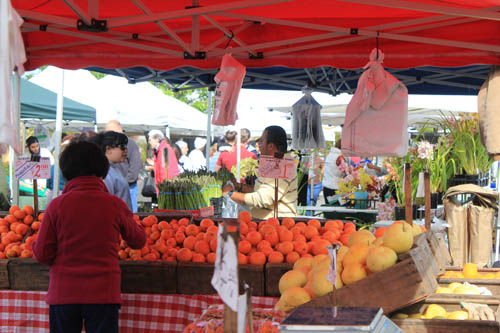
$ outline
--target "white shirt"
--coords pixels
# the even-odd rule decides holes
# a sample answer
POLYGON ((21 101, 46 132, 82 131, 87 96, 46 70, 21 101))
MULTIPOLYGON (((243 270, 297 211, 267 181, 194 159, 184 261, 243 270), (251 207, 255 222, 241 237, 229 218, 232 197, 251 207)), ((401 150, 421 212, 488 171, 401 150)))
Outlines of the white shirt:
POLYGON ((342 155, 340 149, 336 148, 337 147, 332 147, 330 151, 325 160, 323 179, 322 183, 324 187, 331 189, 338 189, 340 180, 343 176, 339 170, 336 164, 338 157, 342 155))
POLYGON ((191 160, 193 171, 195 171, 195 172, 204 167, 206 168, 206 161, 205 157, 202 152, 198 149, 193 149, 189 154, 189 159, 191 160))

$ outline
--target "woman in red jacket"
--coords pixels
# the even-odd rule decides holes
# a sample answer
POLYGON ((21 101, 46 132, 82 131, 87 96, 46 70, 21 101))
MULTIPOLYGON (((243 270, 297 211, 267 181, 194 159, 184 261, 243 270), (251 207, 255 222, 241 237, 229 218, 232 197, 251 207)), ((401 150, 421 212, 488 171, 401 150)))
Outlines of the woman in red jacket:
POLYGON ((87 332, 118 332, 118 313, 121 301, 120 293, 121 275, 117 251, 121 236, 131 248, 138 249, 143 247, 146 241, 146 235, 143 227, 137 224, 132 213, 121 199, 108 193, 103 180, 108 172, 109 162, 99 147, 93 143, 87 142, 70 143, 62 152, 59 163, 62 173, 67 182, 61 195, 52 200, 47 208, 36 240, 33 245, 33 253, 39 262, 50 266, 50 280, 46 301, 49 305, 50 332, 81 332, 84 324, 87 332))

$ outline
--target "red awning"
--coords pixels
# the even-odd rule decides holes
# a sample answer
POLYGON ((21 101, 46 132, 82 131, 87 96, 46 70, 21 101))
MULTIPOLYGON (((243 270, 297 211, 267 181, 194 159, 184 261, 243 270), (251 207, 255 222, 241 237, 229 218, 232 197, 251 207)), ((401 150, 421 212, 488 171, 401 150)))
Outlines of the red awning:
POLYGON ((297 68, 327 66, 350 69, 363 67, 366 63, 370 52, 378 44, 385 55, 384 66, 391 68, 411 68, 421 66, 455 67, 477 64, 500 64, 500 7, 497 0, 416 0, 412 1, 392 0, 192 0, 161 1, 149 0, 11 0, 14 7, 24 19, 23 35, 29 60, 26 67, 30 69, 49 64, 68 69, 88 67, 123 68, 143 66, 158 70, 167 70, 184 66, 212 69, 220 65, 222 55, 229 52, 247 67, 260 68, 274 66, 283 66, 297 68), (97 19, 102 21, 108 31, 93 32, 77 28, 78 20, 87 28, 97 19))

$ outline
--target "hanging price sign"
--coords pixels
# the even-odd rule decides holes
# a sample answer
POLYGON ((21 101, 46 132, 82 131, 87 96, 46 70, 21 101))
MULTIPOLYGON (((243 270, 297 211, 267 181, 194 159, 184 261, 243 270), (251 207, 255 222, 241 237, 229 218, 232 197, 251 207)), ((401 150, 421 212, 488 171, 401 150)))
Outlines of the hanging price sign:
POLYGON ((295 159, 287 157, 283 158, 277 158, 270 156, 260 155, 259 172, 259 177, 269 178, 282 179, 292 180, 296 174, 295 159))
POLYGON ((51 178, 51 167, 49 158, 40 158, 39 162, 32 161, 30 157, 19 157, 17 161, 14 174, 16 179, 47 179, 51 178))

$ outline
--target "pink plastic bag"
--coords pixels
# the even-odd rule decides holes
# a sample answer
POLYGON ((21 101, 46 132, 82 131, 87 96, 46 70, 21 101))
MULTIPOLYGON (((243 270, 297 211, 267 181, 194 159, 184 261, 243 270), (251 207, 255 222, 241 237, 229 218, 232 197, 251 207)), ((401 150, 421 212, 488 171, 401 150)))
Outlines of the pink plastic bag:
POLYGON ((370 61, 365 68, 369 67, 361 76, 355 93, 347 107, 345 120, 342 133, 342 153, 347 156, 396 156, 401 157, 407 154, 408 148, 408 132, 407 128, 408 116, 408 92, 406 86, 382 68, 382 63, 384 55, 379 49, 377 60, 377 52, 375 48, 370 55, 370 61))
POLYGON ((215 77, 216 87, 215 99, 213 116, 212 120, 212 124, 221 126, 234 125, 238 118, 236 110, 237 102, 239 94, 246 72, 246 68, 229 54, 227 54, 223 57, 220 70, 215 77))

